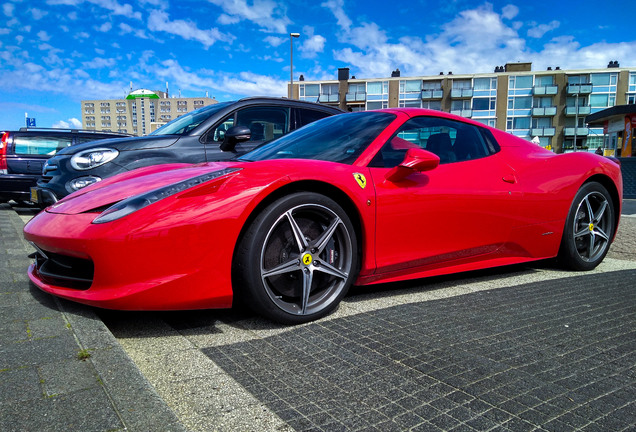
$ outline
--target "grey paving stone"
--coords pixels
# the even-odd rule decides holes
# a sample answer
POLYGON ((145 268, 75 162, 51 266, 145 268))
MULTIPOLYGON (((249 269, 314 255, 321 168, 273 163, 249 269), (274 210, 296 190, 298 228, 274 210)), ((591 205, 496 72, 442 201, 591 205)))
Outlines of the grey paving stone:
POLYGON ((530 430, 547 426, 553 430, 575 426, 620 429, 634 427, 632 417, 611 415, 633 401, 635 378, 633 365, 636 360, 636 344, 632 343, 636 324, 636 293, 631 284, 636 270, 571 278, 554 282, 541 282, 500 290, 482 292, 416 304, 409 304, 344 318, 315 323, 281 335, 218 347, 205 348, 203 352, 290 425, 298 428, 324 430, 331 425, 327 417, 313 413, 307 401, 320 401, 320 409, 334 417, 348 429, 358 431, 398 426, 396 430, 436 428, 442 430, 530 430), (378 418, 362 418, 361 404, 380 414, 378 418), (268 395, 275 394, 281 399, 274 404, 268 395), (608 367, 608 361, 615 361, 623 367, 608 367))

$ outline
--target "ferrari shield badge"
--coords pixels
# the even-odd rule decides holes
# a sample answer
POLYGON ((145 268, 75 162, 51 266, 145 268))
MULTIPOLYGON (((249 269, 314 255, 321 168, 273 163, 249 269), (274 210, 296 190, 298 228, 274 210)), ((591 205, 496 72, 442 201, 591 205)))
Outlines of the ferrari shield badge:
POLYGON ((354 173, 353 175, 355 179, 361 188, 364 189, 366 186, 366 179, 364 175, 360 173, 354 173))

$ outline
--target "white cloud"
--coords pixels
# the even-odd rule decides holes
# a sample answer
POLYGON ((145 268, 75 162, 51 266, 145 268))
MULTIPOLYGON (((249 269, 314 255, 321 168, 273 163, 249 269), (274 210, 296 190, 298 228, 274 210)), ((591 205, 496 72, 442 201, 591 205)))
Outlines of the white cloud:
POLYGON ((48 14, 48 12, 37 8, 31 8, 27 11, 30 12, 34 20, 39 20, 41 19, 48 14))
POLYGON ((175 60, 166 60, 157 65, 148 65, 149 74, 164 81, 169 81, 172 88, 178 88, 183 90, 198 91, 212 90, 231 93, 237 95, 252 96, 257 95, 281 97, 287 94, 287 81, 274 78, 270 76, 261 75, 250 72, 232 73, 226 73, 210 70, 200 69, 195 72, 188 71, 175 60))
POLYGON ((519 8, 514 5, 510 4, 505 6, 502 9, 502 17, 505 19, 511 19, 515 17, 519 14, 519 8))
POLYGON ((271 36, 264 37, 264 41, 270 45, 270 46, 277 47, 286 42, 287 42, 287 38, 271 36))
POLYGON ((125 23, 121 23, 120 22, 119 27, 121 31, 121 34, 127 34, 132 33, 137 37, 143 39, 149 39, 144 30, 140 29, 133 28, 133 27, 125 23))
POLYGON ((533 27, 528 30, 528 36, 534 38, 539 38, 543 37, 546 33, 555 29, 559 27, 560 25, 559 21, 554 20, 548 24, 544 24, 536 25, 536 23, 532 23, 533 27))
POLYGON ((286 15, 286 9, 283 5, 270 0, 254 0, 252 5, 248 5, 246 0, 207 0, 213 4, 220 7, 224 13, 219 16, 218 22, 224 25, 235 24, 243 20, 249 21, 268 31, 278 33, 287 33, 287 27, 291 22, 286 15))
POLYGON ((182 20, 178 20, 170 21, 167 13, 162 11, 155 10, 150 13, 148 21, 148 29, 151 31, 157 31, 164 32, 178 36, 186 40, 192 40, 197 41, 204 45, 206 49, 218 41, 231 42, 235 37, 221 32, 215 28, 208 30, 202 30, 198 28, 196 24, 190 21, 182 20))
POLYGON ((107 58, 109 59, 99 57, 95 57, 89 61, 81 63, 84 69, 98 69, 107 68, 109 69, 116 65, 117 63, 116 59, 112 58, 107 58))
POLYGON ((337 21, 337 25, 343 29, 343 30, 348 31, 352 25, 352 21, 350 19, 344 11, 344 0, 329 0, 322 3, 321 6, 326 8, 330 10, 333 14, 337 21))
POLYGON ((112 29, 112 24, 109 22, 105 22, 100 26, 95 28, 100 32, 106 33, 112 29))
POLYGON ((303 31, 305 37, 301 37, 302 42, 299 49, 301 53, 303 58, 314 58, 320 53, 324 51, 326 40, 323 36, 314 34, 314 28, 310 26, 304 26, 303 31))
MULTIPOLYGON (((455 19, 441 26, 441 33, 428 35, 424 40, 417 37, 403 37, 396 41, 391 41, 390 36, 375 23, 365 23, 347 30, 344 26, 340 40, 353 46, 334 51, 335 59, 346 63, 358 71, 354 73, 361 77, 387 76, 396 68, 400 68, 404 75, 433 75, 441 71, 452 71, 456 73, 466 73, 488 70, 507 61, 521 60, 526 55, 527 49, 524 41, 515 30, 503 23, 502 16, 494 12, 491 5, 487 3, 483 6, 459 12, 455 19)), ((506 16, 513 16, 514 11, 510 7, 506 16)))
POLYGON ((73 129, 81 129, 82 125, 81 121, 76 118, 70 118, 66 121, 61 120, 53 124, 52 128, 73 129))
POLYGON ((42 30, 38 32, 37 35, 40 40, 45 42, 50 40, 51 38, 51 37, 46 31, 42 30))
POLYGON ((11 3, 4 3, 2 6, 2 8, 4 15, 8 17, 12 17, 15 7, 15 5, 11 3))

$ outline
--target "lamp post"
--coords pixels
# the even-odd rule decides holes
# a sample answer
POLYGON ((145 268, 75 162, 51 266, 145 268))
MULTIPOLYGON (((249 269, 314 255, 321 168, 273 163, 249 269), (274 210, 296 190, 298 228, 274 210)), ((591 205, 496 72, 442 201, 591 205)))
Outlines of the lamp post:
POLYGON ((289 98, 292 99, 293 97, 293 38, 297 38, 300 37, 300 33, 290 33, 290 81, 289 98))

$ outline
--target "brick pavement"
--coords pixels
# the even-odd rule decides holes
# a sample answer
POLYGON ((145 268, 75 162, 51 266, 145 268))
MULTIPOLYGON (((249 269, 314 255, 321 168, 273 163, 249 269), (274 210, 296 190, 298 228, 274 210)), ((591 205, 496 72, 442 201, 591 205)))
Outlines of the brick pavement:
POLYGON ((280 335, 206 349, 202 351, 296 431, 351 431, 500 430, 521 431, 538 429, 552 431, 577 430, 636 430, 636 291, 633 284, 636 269, 524 285, 385 309, 335 320, 315 323, 280 335))
POLYGON ((20 431, 108 431, 141 430, 184 431, 176 417, 159 397, 96 314, 94 309, 55 298, 40 291, 29 283, 26 271, 31 260, 27 256, 33 250, 22 238, 23 221, 6 203, 0 205, 0 432, 20 431), (90 355, 89 359, 81 360, 78 356, 82 349, 90 355))
MULTIPOLYGON (((636 430, 635 410, 634 291, 630 284, 636 270, 594 272, 578 277, 560 276, 527 284, 470 293, 475 283, 464 278, 471 288, 447 298, 445 286, 455 285, 451 278, 423 289, 438 299, 386 307, 406 295, 387 287, 381 301, 350 296, 339 311, 327 319, 306 326, 279 329, 252 317, 230 312, 206 312, 182 314, 114 314, 116 334, 147 377, 143 377, 99 319, 94 309, 51 298, 30 287, 25 275, 28 248, 21 239, 21 222, 0 204, 0 408, 0 430, 185 430, 182 423, 192 430, 303 430, 307 431, 368 430, 636 430), (93 354, 88 362, 77 361, 76 353, 86 347, 93 354), (378 309, 364 311, 360 303, 379 304, 378 309), (158 370, 148 386, 149 366, 158 370), (178 420, 160 398, 166 400, 179 416, 178 420), (182 415, 194 410, 194 422, 182 415)), ((609 257, 636 260, 636 218, 624 217, 609 257)), ((478 277, 491 286, 507 282, 492 274, 478 277)), ((529 269, 517 271, 519 279, 542 271, 529 269)), ((420 288, 407 290, 406 298, 419 298, 420 288)))

